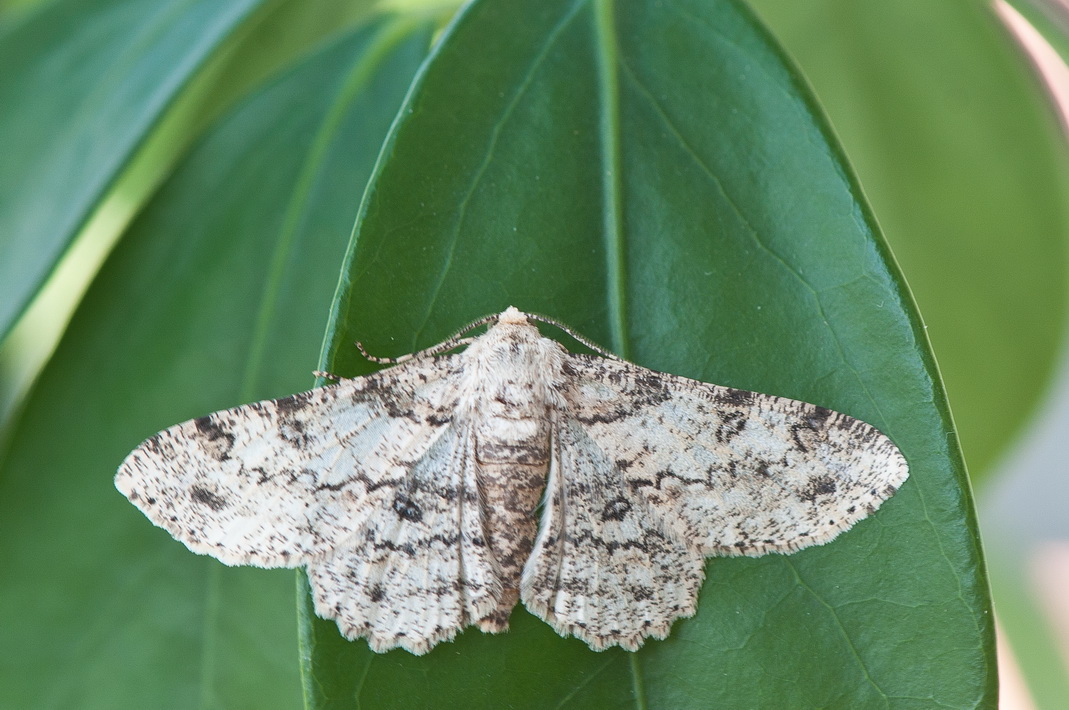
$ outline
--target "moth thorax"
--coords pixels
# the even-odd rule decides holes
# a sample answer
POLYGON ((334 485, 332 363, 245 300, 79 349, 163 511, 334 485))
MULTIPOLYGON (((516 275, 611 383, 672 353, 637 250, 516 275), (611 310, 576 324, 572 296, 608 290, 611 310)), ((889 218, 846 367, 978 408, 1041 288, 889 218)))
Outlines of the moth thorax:
POLYGON ((559 391, 563 380, 562 348, 556 343, 541 336, 536 329, 528 325, 498 325, 474 342, 465 353, 468 359, 464 388, 482 410, 513 417, 544 417, 547 408, 557 408, 563 404, 559 391))

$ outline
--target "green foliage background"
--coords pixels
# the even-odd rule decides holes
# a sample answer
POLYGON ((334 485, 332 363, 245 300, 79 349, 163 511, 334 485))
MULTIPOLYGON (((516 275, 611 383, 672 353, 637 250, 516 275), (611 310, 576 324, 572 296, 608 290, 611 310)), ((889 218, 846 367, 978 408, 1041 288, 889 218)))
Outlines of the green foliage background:
MULTIPOLYGON (((850 167, 806 82, 751 11, 737 0, 474 2, 432 43, 453 8, 385 12, 354 2, 61 0, 1 16, 0 102, 0 284, 0 330, 7 330, 43 286, 58 257, 116 201, 137 217, 111 230, 116 242, 32 392, 7 423, 0 480, 0 705, 14 707, 289 707, 406 707, 453 703, 471 707, 961 707, 994 706, 995 678, 990 603, 964 466, 923 325, 850 167), (316 365, 350 377, 370 370, 350 345, 358 336, 377 354, 398 354, 434 343, 467 321, 510 305, 554 315, 640 365, 819 403, 872 421, 900 444, 911 462, 912 479, 876 516, 831 545, 787 557, 711 561, 698 615, 637 654, 589 651, 518 609, 507 637, 468 632, 424 657, 372 654, 310 614, 304 578, 291 572, 233 569, 193 555, 146 522, 110 485, 114 467, 145 435, 203 412, 310 387, 316 365)), ((755 8, 799 59, 836 125, 934 332, 970 457, 984 469, 1024 420, 1052 368, 1064 306, 1064 161, 1053 122, 1020 58, 982 5, 791 3, 760 0, 755 8), (913 12, 925 14, 930 33, 911 31, 913 12)))

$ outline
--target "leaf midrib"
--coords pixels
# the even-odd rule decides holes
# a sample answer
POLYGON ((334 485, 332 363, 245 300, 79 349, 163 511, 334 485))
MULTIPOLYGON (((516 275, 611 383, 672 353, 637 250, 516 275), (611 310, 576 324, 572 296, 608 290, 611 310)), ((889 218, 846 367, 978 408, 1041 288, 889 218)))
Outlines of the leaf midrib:
MULTIPOLYGON (((630 336, 627 326, 626 295, 626 237, 622 225, 621 142, 620 138, 619 61, 614 12, 615 6, 614 0, 593 0, 595 53, 598 84, 599 134, 602 176, 603 220, 603 235, 605 247, 610 346, 615 353, 627 360, 630 355, 630 336)), ((643 670, 637 653, 630 651, 627 655, 635 707, 639 710, 647 709, 643 670)))
POLYGON ((614 17, 614 0, 593 0, 599 107, 599 136, 601 157, 603 210, 603 233, 606 259, 610 346, 621 358, 628 359, 630 353, 626 306, 626 250, 621 216, 622 200, 620 145, 618 55, 614 17))

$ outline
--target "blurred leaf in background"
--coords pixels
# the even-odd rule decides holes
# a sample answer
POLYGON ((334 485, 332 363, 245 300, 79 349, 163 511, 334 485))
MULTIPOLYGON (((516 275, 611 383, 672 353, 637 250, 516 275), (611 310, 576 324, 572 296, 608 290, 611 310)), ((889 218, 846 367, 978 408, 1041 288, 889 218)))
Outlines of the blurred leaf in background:
POLYGON ((19 69, 5 72, 0 87, 0 155, 0 257, 0 337, 6 334, 149 130, 179 90, 226 37, 258 8, 258 0, 205 0, 190 3, 119 0, 96 0, 91 4, 67 1, 52 4, 0 34, 0 65, 19 69))
POLYGON ((0 91, 5 109, 0 115, 0 143, 9 159, 0 166, 0 178, 18 187, 0 193, 0 265, 19 278, 0 279, 0 333, 11 327, 20 311, 24 315, 0 346, 0 428, 61 335, 73 307, 125 225, 200 131, 251 87, 328 36, 342 31, 366 13, 371 0, 323 0, 310 6, 301 0, 269 0, 235 18, 230 10, 225 27, 217 28, 217 15, 229 6, 225 3, 197 6, 141 0, 59 0, 32 14, 9 13, 0 29, 0 54, 12 70, 0 76, 0 91), (36 295, 32 309, 22 312, 23 303, 36 295), (90 147, 101 160, 86 160, 90 147))
POLYGON ((130 447, 167 424, 213 409, 309 387, 338 268, 363 189, 388 126, 429 43, 431 27, 419 18, 385 18, 321 50, 258 93, 212 130, 138 217, 98 277, 21 417, 0 475, 0 555, 6 571, 0 583, 0 613, 4 650, 0 707, 290 707, 300 704, 292 573, 226 569, 214 560, 196 557, 151 526, 111 487, 112 469, 130 447))

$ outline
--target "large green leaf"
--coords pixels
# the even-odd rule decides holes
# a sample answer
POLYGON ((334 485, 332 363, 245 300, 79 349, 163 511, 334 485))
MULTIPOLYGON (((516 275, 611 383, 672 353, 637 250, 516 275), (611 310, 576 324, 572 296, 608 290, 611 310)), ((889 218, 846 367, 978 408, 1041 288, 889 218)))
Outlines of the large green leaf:
MULTIPOLYGON (((1069 209, 1069 169, 1065 139, 1040 82, 987 1, 932 3, 914 0, 859 3, 854 0, 750 0, 803 67, 836 128, 913 287, 943 372, 973 479, 985 482, 1034 413, 1035 404, 1050 395, 1051 371, 1064 357, 1069 209)), ((1048 626, 1022 583, 1028 555, 1004 530, 986 529, 986 539, 998 543, 991 561, 991 579, 1000 621, 1037 707, 1061 707, 1069 694, 1069 680, 1048 626)), ((1069 41, 1051 3, 1022 0, 1014 3, 1067 58, 1069 41)), ((983 492, 997 496, 999 486, 988 486, 983 492)))
POLYGON ((144 437, 181 419, 242 401, 282 394, 310 385, 337 272, 362 191, 388 127, 430 39, 427 24, 389 18, 331 46, 259 94, 219 125, 184 163, 131 228, 93 285, 47 371, 29 400, 0 473, 0 648, 0 706, 14 708, 292 707, 299 704, 292 573, 228 569, 213 560, 196 557, 155 528, 111 487, 115 465, 144 437))
POLYGON ((831 544, 789 556, 711 561, 697 617, 677 623, 670 638, 629 654, 618 649, 596 654, 517 609, 511 633, 499 638, 470 630, 422 658, 400 651, 374 656, 363 642, 343 642, 332 623, 316 620, 305 602, 306 694, 312 707, 745 707, 973 707, 994 705, 995 669, 989 602, 966 476, 924 330, 849 170, 802 83, 741 3, 727 0, 551 0, 526 4, 482 0, 469 5, 428 61, 397 123, 365 200, 338 296, 323 365, 342 375, 368 371, 350 344, 357 337, 380 356, 403 353, 434 343, 467 321, 509 306, 552 314, 641 365, 700 379, 807 400, 850 413, 878 426, 902 447, 911 464, 912 478, 877 514, 831 544))
POLYGON ((982 478, 1017 435, 1046 391, 1065 337, 1069 243, 1069 168, 1064 135, 1033 72, 986 0, 951 2, 906 0, 860 3, 855 0, 751 0, 801 65, 829 114, 916 295, 944 376, 971 473, 982 478))
POLYGON ((95 206, 175 96, 211 54, 264 0, 59 0, 0 32, 0 146, 0 315, 0 340, 39 288, 95 206))

